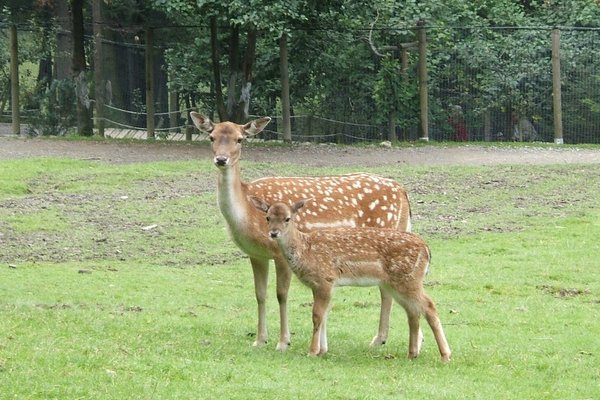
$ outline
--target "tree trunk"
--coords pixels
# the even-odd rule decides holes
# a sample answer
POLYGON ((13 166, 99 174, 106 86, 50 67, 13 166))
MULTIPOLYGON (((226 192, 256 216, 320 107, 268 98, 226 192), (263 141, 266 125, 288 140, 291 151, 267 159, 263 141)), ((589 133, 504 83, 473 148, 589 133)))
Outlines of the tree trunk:
POLYGON ((229 120, 224 102, 222 88, 221 79, 219 46, 218 45, 218 34, 216 17, 210 17, 211 41, 211 53, 213 73, 216 108, 220 121, 224 121, 229 120))
POLYGON ((15 24, 10 24, 10 67, 11 87, 10 85, 11 93, 11 105, 12 127, 12 133, 16 135, 20 135, 20 118, 19 89, 19 78, 18 45, 17 28, 15 24))
POLYGON ((288 55, 287 42, 288 36, 284 33, 279 40, 280 50, 280 66, 281 88, 282 92, 281 96, 282 110, 282 115, 283 137, 284 142, 291 142, 291 123, 290 104, 289 81, 288 55))
POLYGON ((69 11, 68 2, 64 1, 56 1, 54 9, 55 15, 58 25, 56 35, 56 53, 54 57, 54 68, 53 77, 58 80, 71 79, 71 61, 72 37, 70 33, 71 26, 70 22, 71 18, 69 11))
POLYGON ((103 66, 104 62, 103 58, 102 31, 102 0, 93 0, 93 18, 94 24, 93 28, 94 38, 94 79, 95 95, 96 125, 99 136, 104 137, 104 91, 103 66))
POLYGON ((145 68, 146 98, 146 121, 147 139, 155 139, 155 112, 154 101, 155 97, 154 82, 154 51, 153 53, 154 45, 154 35, 152 27, 147 27, 146 30, 145 68))
POLYGON ((83 6, 83 0, 71 0, 72 12, 72 28, 73 42, 72 71, 75 82, 76 90, 77 126, 78 133, 90 137, 93 133, 87 84, 85 74, 86 70, 84 41, 83 6))
POLYGON ((247 47, 244 55, 242 77, 240 92, 240 96, 235 108, 232 118, 233 121, 239 123, 244 123, 248 120, 249 114, 249 107, 251 98, 252 78, 252 73, 255 57, 256 49, 257 31, 254 29, 250 29, 247 34, 247 47))
POLYGON ((423 141, 429 141, 428 128, 428 83, 427 60, 426 37, 425 21, 421 20, 417 24, 417 29, 419 48, 419 62, 418 73, 419 81, 420 115, 420 124, 419 128, 420 132, 419 139, 423 141))
POLYGON ((230 28, 229 47, 229 75, 227 91, 227 108, 228 120, 234 119, 233 116, 235 112, 236 99, 238 96, 238 81, 241 70, 239 51, 240 46, 239 41, 239 28, 235 26, 230 28))
POLYGON ((219 53, 216 17, 212 17, 210 21, 211 31, 211 52, 213 71, 215 99, 217 112, 221 121, 230 121, 238 123, 244 123, 248 118, 251 88, 252 72, 256 49, 257 32, 253 29, 249 30, 247 34, 247 45, 243 60, 240 62, 240 45, 239 36, 240 32, 238 27, 231 27, 229 42, 229 75, 227 91, 227 103, 225 103, 222 86, 219 53))

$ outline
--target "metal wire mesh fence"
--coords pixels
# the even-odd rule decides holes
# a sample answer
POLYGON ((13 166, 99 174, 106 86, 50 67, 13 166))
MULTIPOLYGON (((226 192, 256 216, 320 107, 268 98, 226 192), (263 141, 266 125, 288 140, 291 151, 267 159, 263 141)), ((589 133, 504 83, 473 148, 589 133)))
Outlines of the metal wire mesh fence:
MULTIPOLYGON (((552 71, 551 28, 473 27, 449 28, 427 27, 428 132, 430 140, 489 141, 525 140, 552 142, 556 131, 552 71)), ((416 41, 416 29, 409 27, 370 32, 377 43, 368 42, 368 30, 296 32, 291 35, 289 61, 292 141, 349 143, 390 140, 415 140, 419 139, 418 52, 412 44, 416 41), (377 55, 375 46, 385 44, 387 52, 377 55)), ((148 68, 152 68, 153 114, 151 121, 157 136, 163 138, 196 140, 205 137, 192 128, 188 116, 190 110, 201 110, 216 120, 214 83, 208 41, 208 26, 155 27, 150 64, 146 58, 149 44, 144 27, 116 27, 106 25, 102 42, 103 119, 107 136, 145 138, 148 125, 148 68)), ((564 143, 600 143, 600 29, 560 28, 562 120, 564 143)), ((274 119, 261 137, 267 140, 282 139, 281 95, 277 54, 272 42, 258 40, 249 115, 269 115, 274 119)), ((35 54, 41 43, 30 38, 33 28, 23 27, 19 32, 29 57, 26 71, 21 70, 23 110, 40 108, 36 95, 49 88, 36 83, 36 71, 42 64, 35 54)), ((2 53, 0 83, 0 110, 2 119, 9 119, 7 53, 2 53)), ((88 76, 90 105, 95 101, 93 81, 88 76)), ((94 52, 93 37, 88 36, 88 52, 94 52)), ((0 29, 0 41, 7 41, 6 29, 0 29)), ((90 63, 90 75, 98 72, 97 66, 90 63)))

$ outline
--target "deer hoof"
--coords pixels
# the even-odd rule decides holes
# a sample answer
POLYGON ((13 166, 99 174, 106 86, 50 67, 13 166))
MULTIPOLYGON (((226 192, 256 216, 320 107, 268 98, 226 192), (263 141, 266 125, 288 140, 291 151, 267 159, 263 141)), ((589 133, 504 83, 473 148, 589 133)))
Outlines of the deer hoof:
POLYGON ((283 352, 285 352, 288 348, 290 344, 290 342, 279 342, 276 347, 276 351, 283 352))
POLYGON ((256 340, 253 344, 252 346, 255 347, 264 347, 267 343, 267 341, 265 340, 256 340))
POLYGON ((378 335, 371 340, 370 347, 376 347, 384 345, 386 343, 386 339, 378 335))

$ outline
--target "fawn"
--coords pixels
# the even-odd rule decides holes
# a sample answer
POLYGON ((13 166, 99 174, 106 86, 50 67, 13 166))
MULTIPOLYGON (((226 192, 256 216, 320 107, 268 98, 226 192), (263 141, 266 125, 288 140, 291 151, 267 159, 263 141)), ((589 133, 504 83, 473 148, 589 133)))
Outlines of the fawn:
POLYGON ((265 213, 268 226, 268 236, 278 244, 291 269, 304 284, 312 289, 314 301, 313 308, 313 331, 309 355, 314 356, 326 353, 328 349, 326 329, 329 305, 334 286, 379 286, 382 292, 388 293, 406 310, 410 330, 408 358, 418 357, 422 341, 422 333, 419 326, 422 313, 432 330, 440 352, 442 361, 449 361, 451 354, 434 302, 424 291, 423 281, 429 266, 430 252, 425 242, 417 235, 390 229, 378 229, 366 227, 328 229, 305 233, 296 228, 294 218, 297 211, 305 205, 306 200, 301 200, 290 206, 280 202, 271 205, 253 196, 251 200, 257 208, 265 213))

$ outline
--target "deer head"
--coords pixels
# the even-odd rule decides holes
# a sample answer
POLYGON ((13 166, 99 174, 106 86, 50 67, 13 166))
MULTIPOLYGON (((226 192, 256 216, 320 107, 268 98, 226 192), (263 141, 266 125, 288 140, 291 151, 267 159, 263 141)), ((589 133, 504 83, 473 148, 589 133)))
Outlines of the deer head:
POLYGON ((202 114, 195 112, 191 112, 190 116, 195 126, 200 130, 209 133, 209 137, 214 157, 213 161, 217 167, 221 168, 235 165, 239 160, 241 153, 241 143, 249 136, 253 136, 261 132, 267 126, 271 119, 268 117, 263 117, 249 122, 243 125, 236 124, 231 122, 223 122, 215 124, 207 117, 202 114))
POLYGON ((266 214, 266 219, 269 229, 269 236, 272 240, 281 237, 282 233, 287 232, 293 225, 294 217, 298 210, 304 206, 309 199, 302 199, 295 203, 290 207, 282 203, 276 203, 271 206, 265 201, 254 196, 249 197, 255 207, 266 214))

